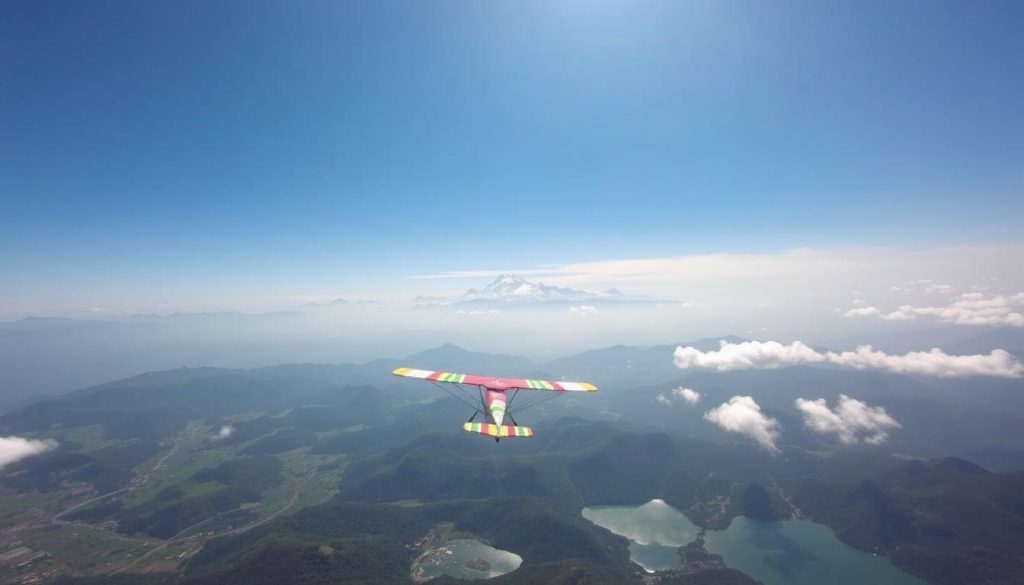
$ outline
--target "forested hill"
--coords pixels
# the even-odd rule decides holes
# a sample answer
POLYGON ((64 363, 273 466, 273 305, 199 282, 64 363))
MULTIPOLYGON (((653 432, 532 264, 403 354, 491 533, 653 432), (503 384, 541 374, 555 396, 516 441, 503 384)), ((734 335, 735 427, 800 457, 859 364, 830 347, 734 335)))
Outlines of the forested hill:
MULTIPOLYGON (((107 563, 121 569, 114 583, 137 571, 171 570, 174 582, 304 583, 374 574, 405 583, 412 559, 407 546, 444 521, 523 557, 523 566, 498 581, 624 582, 637 576, 623 541, 582 519, 579 510, 588 505, 641 504, 657 497, 681 509, 701 527, 722 528, 738 515, 764 519, 804 518, 829 525, 840 539, 863 550, 881 553, 932 583, 1011 582, 1024 572, 1024 563, 1015 545, 1024 533, 1024 473, 994 473, 959 458, 923 459, 888 453, 885 448, 830 445, 791 432, 781 436, 777 455, 725 436, 687 437, 658 418, 680 413, 651 411, 652 396, 666 387, 608 390, 611 398, 564 396, 527 413, 536 437, 497 443, 455 431, 468 414, 466 406, 452 397, 438 398, 430 385, 398 383, 385 371, 379 385, 360 383, 347 367, 285 366, 256 370, 179 370, 142 376, 33 404, 0 417, 0 433, 57 441, 56 449, 6 467, 0 474, 0 514, 34 550, 54 551, 77 530, 92 530, 103 546, 75 555, 53 554, 40 563, 59 572, 89 575, 107 563)), ((764 374, 759 383, 782 387, 786 379, 828 384, 837 372, 790 367, 764 374)), ((716 379, 737 388, 758 381, 745 373, 716 379)), ((898 377, 846 376, 847 381, 890 383, 898 377)), ((730 572, 701 577, 729 583, 738 577, 730 572)), ((714 428, 697 416, 687 429, 714 428)), ((708 374, 707 396, 718 392, 708 374)))
MULTIPOLYGON (((790 518, 796 505, 804 517, 829 525, 847 543, 891 556, 895 563, 935 583, 989 582, 1012 583, 1024 568, 1014 539, 1024 532, 1024 474, 994 474, 956 458, 927 461, 880 458, 869 452, 848 451, 825 456, 794 450, 770 458, 750 448, 719 446, 657 434, 626 433, 606 424, 566 420, 560 433, 583 439, 573 443, 557 433, 545 443, 522 444, 517 455, 499 455, 479 441, 442 433, 422 436, 401 447, 352 463, 345 472, 336 500, 274 521, 242 534, 213 540, 186 564, 181 583, 290 583, 347 582, 407 583, 410 558, 405 549, 437 523, 447 521, 525 559, 522 568, 494 582, 631 582, 635 577, 623 540, 580 518, 581 506, 596 504, 639 504, 658 497, 686 511, 697 524, 722 528, 737 514, 766 519, 790 518), (721 512, 706 506, 720 497, 729 502, 721 512)), ((718 584, 736 577, 730 573, 704 577, 718 584)))

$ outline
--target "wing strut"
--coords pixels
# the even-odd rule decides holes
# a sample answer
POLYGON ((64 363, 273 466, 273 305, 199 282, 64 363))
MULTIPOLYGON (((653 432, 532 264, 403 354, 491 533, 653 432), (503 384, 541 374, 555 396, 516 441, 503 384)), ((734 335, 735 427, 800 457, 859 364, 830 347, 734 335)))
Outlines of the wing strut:
MULTIPOLYGON (((462 402, 474 410, 478 410, 478 407, 462 396, 457 394, 445 387, 432 380, 427 380, 451 396, 462 402)), ((462 386, 457 386, 460 388, 462 386)))
POLYGON ((547 395, 541 395, 541 397, 531 400, 526 398, 526 404, 525 404, 516 409, 519 412, 538 406, 559 396, 565 393, 559 392, 554 392, 547 395))

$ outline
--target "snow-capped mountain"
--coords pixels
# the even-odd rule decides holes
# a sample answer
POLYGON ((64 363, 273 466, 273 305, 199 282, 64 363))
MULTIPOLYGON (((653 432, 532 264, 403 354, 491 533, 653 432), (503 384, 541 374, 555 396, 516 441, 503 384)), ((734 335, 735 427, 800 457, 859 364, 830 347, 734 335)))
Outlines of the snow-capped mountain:
POLYGON ((614 288, 598 291, 583 290, 547 285, 541 282, 534 282, 515 275, 502 274, 482 289, 473 288, 458 297, 439 297, 417 296, 414 301, 414 305, 420 307, 470 305, 475 309, 486 308, 494 309, 509 308, 513 306, 583 303, 590 305, 601 305, 617 303, 628 304, 640 304, 670 302, 641 296, 627 295, 614 288))
POLYGON ((597 292, 546 285, 540 282, 532 282, 519 276, 502 274, 492 282, 482 289, 470 289, 455 302, 495 301, 508 303, 527 302, 621 300, 623 295, 615 289, 597 292))

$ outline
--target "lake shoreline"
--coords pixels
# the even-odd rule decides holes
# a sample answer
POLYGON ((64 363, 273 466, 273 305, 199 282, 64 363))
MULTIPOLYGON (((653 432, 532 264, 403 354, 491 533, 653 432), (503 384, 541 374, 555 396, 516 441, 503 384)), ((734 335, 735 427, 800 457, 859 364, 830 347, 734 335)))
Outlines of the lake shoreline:
POLYGON ((759 520, 737 515, 723 530, 702 528, 693 523, 683 512, 661 500, 653 500, 640 506, 597 506, 585 508, 580 512, 584 518, 630 540, 630 559, 643 570, 645 583, 673 583, 677 579, 707 572, 729 571, 736 582, 763 583, 767 585, 812 585, 823 582, 850 585, 866 582, 884 582, 896 585, 925 585, 920 578, 894 565, 890 559, 851 546, 837 538, 830 527, 805 520, 759 520))
POLYGON ((417 554, 411 565, 410 578, 416 583, 424 583, 442 575, 448 575, 463 579, 480 580, 497 577, 518 569, 522 561, 521 557, 511 552, 493 548, 485 541, 471 534, 458 531, 452 523, 442 523, 435 527, 408 549, 417 554))

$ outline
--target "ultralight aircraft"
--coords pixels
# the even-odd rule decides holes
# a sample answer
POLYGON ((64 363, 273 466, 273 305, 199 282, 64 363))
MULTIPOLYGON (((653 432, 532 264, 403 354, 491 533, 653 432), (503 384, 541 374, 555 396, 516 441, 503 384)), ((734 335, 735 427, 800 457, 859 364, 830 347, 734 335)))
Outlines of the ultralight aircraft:
POLYGON ((565 392, 597 392, 595 385, 584 382, 574 382, 494 377, 407 368, 394 369, 393 375, 430 381, 443 390, 473 408, 475 412, 463 426, 465 431, 492 437, 497 441, 506 437, 533 437, 533 430, 529 427, 517 425, 512 413, 513 404, 520 391, 547 391, 555 394, 539 399, 520 401, 515 410, 520 412, 565 392), (454 385, 458 393, 444 386, 438 382, 454 385), (483 414, 483 422, 476 422, 476 416, 483 414), (476 386, 476 395, 466 387, 476 386), (506 417, 511 421, 511 425, 504 424, 506 417))

